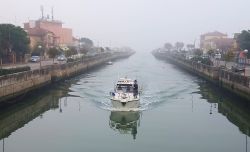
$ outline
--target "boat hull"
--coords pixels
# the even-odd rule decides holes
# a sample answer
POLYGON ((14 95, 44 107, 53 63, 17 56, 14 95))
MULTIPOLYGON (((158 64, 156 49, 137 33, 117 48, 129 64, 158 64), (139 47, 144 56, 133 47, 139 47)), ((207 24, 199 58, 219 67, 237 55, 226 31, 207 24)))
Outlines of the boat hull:
POLYGON ((116 108, 120 110, 128 110, 136 108, 140 107, 139 106, 139 102, 140 104, 139 100, 133 100, 125 102, 121 102, 120 100, 115 100, 111 99, 111 101, 114 109, 115 108, 116 108))

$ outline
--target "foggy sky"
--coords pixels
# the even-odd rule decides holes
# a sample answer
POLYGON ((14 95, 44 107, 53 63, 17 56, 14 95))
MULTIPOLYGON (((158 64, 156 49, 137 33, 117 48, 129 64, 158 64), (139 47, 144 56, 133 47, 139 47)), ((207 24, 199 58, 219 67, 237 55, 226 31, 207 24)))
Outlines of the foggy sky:
POLYGON ((150 51, 155 48, 160 47, 166 42, 171 42, 182 41, 186 43, 194 43, 195 40, 199 42, 199 35, 203 33, 210 32, 217 30, 231 35, 244 29, 249 29, 250 25, 250 1, 248 0, 7 0, 9 1, 1 0, 0 11, 0 23, 10 23, 22 26, 29 19, 37 19, 41 17, 40 6, 44 4, 45 14, 50 14, 52 5, 54 8, 55 18, 61 20, 65 23, 64 26, 72 28, 74 36, 79 37, 88 37, 92 39, 96 45, 98 42, 100 46, 111 46, 112 47, 129 46, 133 48, 137 51, 150 51))

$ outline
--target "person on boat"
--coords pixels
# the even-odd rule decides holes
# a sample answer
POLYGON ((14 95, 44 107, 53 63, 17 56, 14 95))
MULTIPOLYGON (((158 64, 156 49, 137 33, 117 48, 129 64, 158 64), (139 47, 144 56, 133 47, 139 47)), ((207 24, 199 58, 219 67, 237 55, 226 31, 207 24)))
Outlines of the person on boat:
POLYGON ((133 93, 135 98, 137 98, 138 92, 138 87, 137 80, 135 80, 134 83, 133 93))

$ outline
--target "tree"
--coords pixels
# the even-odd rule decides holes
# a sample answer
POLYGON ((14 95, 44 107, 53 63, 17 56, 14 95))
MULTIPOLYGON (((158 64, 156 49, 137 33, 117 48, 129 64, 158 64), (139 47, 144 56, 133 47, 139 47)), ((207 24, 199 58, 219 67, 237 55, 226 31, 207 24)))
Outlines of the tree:
POLYGON ((0 24, 0 52, 1 56, 6 56, 10 53, 14 52, 19 55, 24 55, 25 53, 29 51, 29 45, 30 41, 27 34, 21 27, 12 25, 13 24, 0 24))
POLYGON ((227 64, 230 60, 231 62, 234 57, 234 54, 232 50, 230 50, 226 52, 224 56, 225 64, 225 68, 227 64))
POLYGON ((111 51, 111 48, 109 47, 105 47, 106 52, 107 51, 111 51))
POLYGON ((64 53, 66 57, 69 57, 78 53, 77 48, 75 47, 69 47, 68 49, 64 50, 64 53))
POLYGON ((210 57, 212 57, 215 52, 213 52, 215 51, 210 49, 207 53, 209 56, 210 57))
POLYGON ((80 48, 80 52, 84 54, 85 54, 90 51, 91 51, 92 48, 85 46, 84 46, 80 48))
POLYGON ((48 51, 48 54, 50 58, 53 58, 53 64, 54 62, 54 58, 58 55, 59 55, 60 52, 59 49, 58 49, 54 47, 52 49, 51 47, 48 51))
POLYGON ((201 56, 203 53, 204 52, 200 49, 195 49, 194 51, 194 55, 199 56, 201 56))
POLYGON ((45 51, 45 46, 41 43, 37 43, 33 50, 31 54, 34 55, 38 56, 43 55, 44 55, 45 51))
POLYGON ((175 43, 175 47, 178 51, 182 50, 183 46, 184 48, 184 43, 182 42, 177 42, 175 43))
POLYGON ((81 38, 80 40, 81 46, 85 46, 92 47, 94 46, 94 44, 92 40, 88 38, 81 38))
POLYGON ((164 48, 168 50, 169 51, 173 48, 172 44, 167 42, 167 43, 164 44, 164 48))
POLYGON ((195 47, 193 44, 187 44, 186 46, 189 51, 193 50, 195 47))
POLYGON ((103 52, 106 50, 102 47, 100 47, 100 51, 103 52))
MULTIPOLYGON (((239 36, 237 38, 237 43, 238 43, 241 50, 246 50, 244 49, 250 50, 250 30, 243 30, 239 36)), ((249 59, 250 56, 250 53, 247 54, 249 59)))

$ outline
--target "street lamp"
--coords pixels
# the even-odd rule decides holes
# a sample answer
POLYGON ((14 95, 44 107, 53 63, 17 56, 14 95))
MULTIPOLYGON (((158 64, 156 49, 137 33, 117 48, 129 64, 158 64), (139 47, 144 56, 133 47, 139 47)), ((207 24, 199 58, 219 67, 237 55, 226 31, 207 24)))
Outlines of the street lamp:
POLYGON ((42 67, 41 62, 42 50, 42 46, 40 45, 38 45, 38 47, 40 51, 40 71, 41 69, 41 65, 42 67))
POLYGON ((246 70, 246 66, 247 56, 248 50, 246 49, 243 51, 245 55, 244 60, 244 75, 245 77, 246 70))

